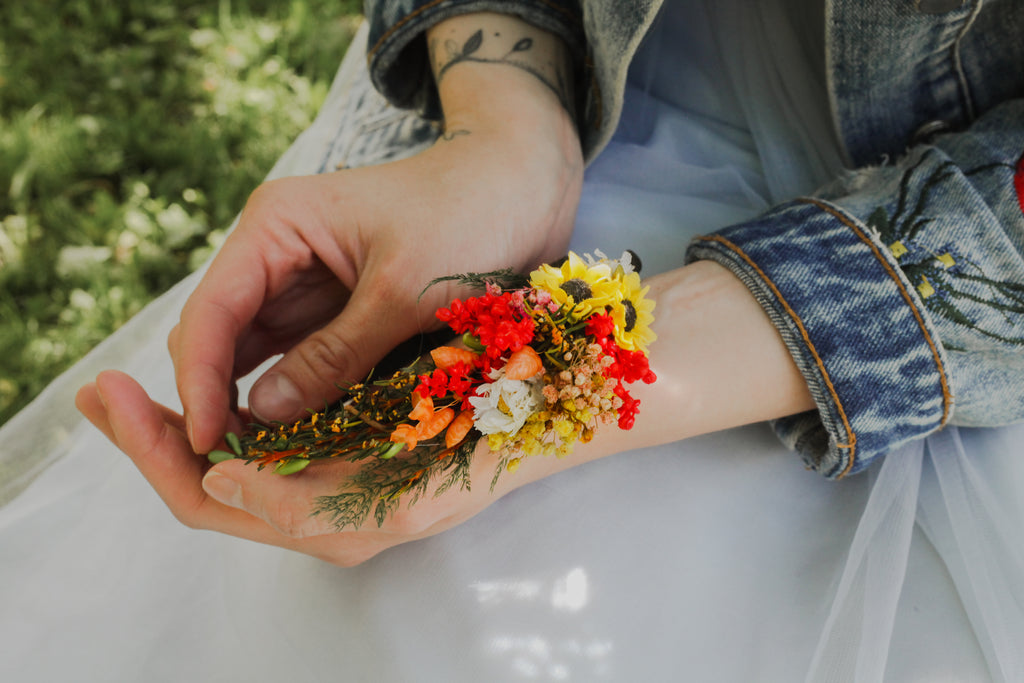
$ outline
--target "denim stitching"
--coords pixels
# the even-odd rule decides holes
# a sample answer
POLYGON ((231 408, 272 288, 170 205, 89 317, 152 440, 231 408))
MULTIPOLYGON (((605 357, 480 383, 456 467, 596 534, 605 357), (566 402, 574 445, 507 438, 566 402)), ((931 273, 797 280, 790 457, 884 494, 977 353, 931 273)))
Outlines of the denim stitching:
POLYGON ((415 10, 401 19, 392 26, 384 33, 367 53, 367 59, 370 60, 383 43, 394 33, 407 23, 423 12, 445 1, 446 0, 433 0, 415 10))
POLYGON ((596 130, 600 128, 603 120, 603 103, 601 93, 600 85, 596 76, 596 71, 592 57, 589 53, 585 59, 585 71, 590 74, 590 85, 593 98, 593 102, 594 112, 593 116, 592 127, 596 130))
POLYGON ((952 47, 952 58, 963 103, 967 112, 968 119, 973 120, 976 116, 974 104, 967 78, 963 68, 961 53, 961 43, 973 25, 982 8, 982 2, 975 0, 971 12, 956 38, 952 47))
POLYGON ((806 328, 799 316, 787 302, 778 288, 761 268, 738 246, 720 235, 712 235, 695 238, 700 240, 717 242, 737 254, 749 266, 755 271, 772 292, 796 325, 813 358, 821 373, 827 388, 835 404, 846 431, 849 436, 849 444, 837 443, 836 447, 842 449, 849 449, 848 460, 845 469, 837 475, 836 479, 840 479, 847 475, 856 461, 855 455, 857 438, 847 417, 841 401, 824 364, 811 340, 806 328))
POLYGON ((902 296, 910 308, 921 331, 929 347, 938 370, 943 397, 943 415, 940 423, 940 427, 945 425, 949 418, 952 395, 948 386, 945 369, 937 347, 929 332, 921 315, 911 296, 891 265, 883 256, 875 243, 863 232, 857 224, 828 205, 813 199, 805 199, 798 201, 811 204, 831 215, 853 231, 856 236, 870 248, 876 258, 896 285, 902 296))
POLYGON ((1016 165, 1013 181, 1015 191, 1022 214, 1024 214, 1024 154, 1022 154, 1016 165))
MULTIPOLYGON (((432 0, 404 17, 397 22, 384 33, 367 53, 367 59, 370 60, 388 38, 407 23, 426 10, 430 9, 447 0, 432 0)), ((570 11, 547 0, 535 0, 551 9, 567 17, 575 24, 579 25, 579 20, 577 16, 570 11)))

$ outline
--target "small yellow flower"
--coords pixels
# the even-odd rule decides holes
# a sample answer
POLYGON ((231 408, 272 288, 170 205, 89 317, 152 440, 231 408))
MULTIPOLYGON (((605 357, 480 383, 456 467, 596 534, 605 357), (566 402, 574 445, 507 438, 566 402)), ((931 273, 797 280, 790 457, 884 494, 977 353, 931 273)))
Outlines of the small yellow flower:
POLYGON ((598 263, 589 266, 575 254, 570 252, 569 256, 559 269, 546 264, 531 273, 531 283, 533 287, 547 291, 555 303, 571 308, 575 306, 573 315, 578 319, 585 318, 595 311, 602 311, 616 299, 617 288, 612 279, 612 272, 606 264, 598 263))
POLYGON ((574 424, 571 419, 565 418, 556 418, 554 425, 555 432, 562 438, 567 438, 574 434, 574 424))
POLYGON ((614 335, 619 346, 628 350, 639 350, 647 354, 647 348, 658 336, 648 327, 654 320, 653 312, 655 302, 645 297, 650 287, 642 286, 639 275, 633 272, 625 275, 620 282, 620 297, 611 304, 611 314, 615 324, 614 335))
POLYGON ((523 449, 527 456, 539 455, 542 451, 542 445, 536 438, 530 438, 524 442, 523 449))

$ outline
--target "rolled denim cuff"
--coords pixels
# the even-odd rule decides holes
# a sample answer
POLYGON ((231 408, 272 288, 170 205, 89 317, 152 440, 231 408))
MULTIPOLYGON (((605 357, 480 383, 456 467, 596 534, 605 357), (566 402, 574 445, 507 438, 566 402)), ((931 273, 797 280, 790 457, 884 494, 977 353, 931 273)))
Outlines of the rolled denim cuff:
POLYGON ((710 259, 726 267, 745 283, 776 326, 810 388, 817 410, 777 420, 773 425, 779 437, 801 455, 807 465, 832 480, 860 471, 877 458, 907 442, 936 431, 952 417, 952 399, 944 351, 916 293, 890 253, 860 221, 833 205, 816 200, 800 200, 781 206, 754 220, 693 241, 688 251, 688 260, 710 259))
POLYGON ((440 119, 442 113, 428 58, 425 36, 427 29, 444 20, 459 15, 478 12, 492 12, 515 15, 532 24, 560 36, 582 64, 585 42, 579 3, 572 0, 392 0, 366 3, 366 11, 369 27, 367 57, 371 79, 376 89, 397 107, 418 109, 426 118, 440 119))

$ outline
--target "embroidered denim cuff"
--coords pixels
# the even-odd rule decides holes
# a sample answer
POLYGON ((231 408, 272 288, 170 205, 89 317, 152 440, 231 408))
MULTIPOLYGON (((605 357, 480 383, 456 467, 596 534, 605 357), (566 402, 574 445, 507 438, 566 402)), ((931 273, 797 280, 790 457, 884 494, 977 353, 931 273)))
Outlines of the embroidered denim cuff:
POLYGON ((425 35, 428 28, 450 17, 477 12, 492 12, 515 15, 536 26, 560 36, 582 64, 585 42, 579 3, 573 0, 453 0, 385 0, 378 2, 366 2, 366 13, 369 24, 367 59, 373 85, 393 104, 400 107, 418 109, 425 118, 441 119, 441 110, 428 59, 425 35))
POLYGON ((830 479, 861 471, 877 457, 941 427, 951 417, 952 403, 944 352, 917 295, 893 257, 858 220, 834 206, 817 200, 800 200, 779 207, 757 219, 693 241, 687 260, 711 259, 727 267, 746 284, 775 324, 810 388, 818 410, 778 420, 774 426, 782 441, 800 453, 807 465, 830 479))

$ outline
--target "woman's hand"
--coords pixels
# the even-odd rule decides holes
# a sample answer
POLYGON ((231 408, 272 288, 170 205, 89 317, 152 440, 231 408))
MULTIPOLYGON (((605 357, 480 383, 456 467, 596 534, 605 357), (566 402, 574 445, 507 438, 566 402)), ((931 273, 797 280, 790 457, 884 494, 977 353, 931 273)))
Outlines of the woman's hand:
POLYGON ((178 520, 190 528, 209 530, 301 552, 340 566, 356 565, 392 546, 437 534, 468 519, 515 488, 572 464, 566 460, 539 457, 525 462, 515 474, 503 476, 492 494, 487 487, 497 462, 482 440, 473 459, 471 477, 477 484, 469 491, 454 487, 437 498, 430 492, 410 508, 405 501, 379 528, 371 518, 358 529, 338 532, 326 517, 311 515, 316 497, 337 494, 338 486, 359 466, 345 462, 319 462, 296 475, 282 477, 235 459, 211 467, 205 457, 193 452, 185 436, 183 417, 151 401, 140 385, 123 373, 107 370, 79 391, 76 403, 81 412, 117 446, 129 456, 178 520))
POLYGON ((448 287, 433 287, 420 302, 419 294, 434 277, 508 267, 525 270, 564 254, 573 225, 582 182, 583 163, 576 131, 566 105, 565 70, 553 70, 568 59, 558 39, 517 19, 495 15, 469 15, 440 23, 433 33, 434 63, 446 117, 445 132, 433 147, 412 158, 379 166, 269 182, 254 192, 236 227, 187 303, 169 341, 189 441, 197 452, 212 450, 228 426, 234 382, 274 354, 285 354, 255 385, 249 397, 250 410, 262 420, 291 420, 307 407, 319 407, 338 396, 337 384, 361 379, 387 351, 414 334, 437 326, 432 312, 451 299, 448 287))
MULTIPOLYGON (((487 488, 498 460, 481 440, 473 457, 470 475, 474 484, 470 492, 453 487, 435 499, 430 490, 411 508, 404 501, 379 529, 372 520, 356 530, 336 531, 328 519, 313 514, 316 497, 335 494, 359 465, 343 462, 317 462, 295 475, 281 477, 234 459, 211 467, 204 456, 195 453, 186 439, 182 417, 152 402, 139 385, 122 373, 108 371, 78 392, 78 408, 121 449, 126 452, 179 520, 191 527, 217 531, 302 552, 344 566, 357 564, 392 546, 433 535, 465 521, 519 486, 600 457, 811 409, 814 403, 780 336, 743 284, 725 269, 711 262, 701 262, 649 279, 651 297, 657 302, 653 327, 660 339, 651 347, 650 365, 659 377, 653 385, 637 383, 629 390, 642 404, 634 429, 625 432, 610 425, 600 428, 589 443, 579 444, 568 457, 535 456, 522 458, 519 470, 501 476, 493 493, 487 488)), ((233 417, 231 429, 239 429, 240 419, 233 417)))

